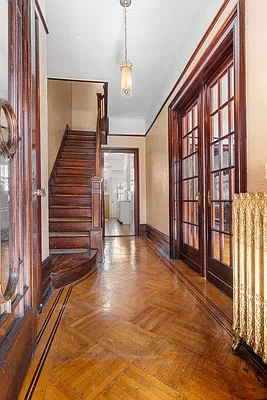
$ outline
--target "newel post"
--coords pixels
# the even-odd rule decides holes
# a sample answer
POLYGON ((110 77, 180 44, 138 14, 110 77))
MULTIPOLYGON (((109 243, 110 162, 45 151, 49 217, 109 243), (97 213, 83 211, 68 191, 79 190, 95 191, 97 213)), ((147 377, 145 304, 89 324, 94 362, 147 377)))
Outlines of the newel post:
POLYGON ((97 176, 91 177, 92 187, 92 219, 91 242, 91 249, 98 249, 97 258, 97 262, 101 263, 103 260, 103 239, 102 234, 103 236, 102 221, 102 184, 103 178, 97 176))

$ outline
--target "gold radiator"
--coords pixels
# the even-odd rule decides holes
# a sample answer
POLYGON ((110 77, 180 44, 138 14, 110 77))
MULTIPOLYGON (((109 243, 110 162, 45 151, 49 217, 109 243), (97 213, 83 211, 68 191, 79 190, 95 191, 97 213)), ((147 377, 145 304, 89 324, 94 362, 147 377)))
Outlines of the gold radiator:
POLYGON ((257 192, 253 193, 245 193, 234 195, 233 206, 233 259, 234 279, 233 286, 234 290, 233 295, 233 327, 235 334, 235 341, 232 349, 237 350, 243 339, 267 364, 267 193, 263 192, 257 192))

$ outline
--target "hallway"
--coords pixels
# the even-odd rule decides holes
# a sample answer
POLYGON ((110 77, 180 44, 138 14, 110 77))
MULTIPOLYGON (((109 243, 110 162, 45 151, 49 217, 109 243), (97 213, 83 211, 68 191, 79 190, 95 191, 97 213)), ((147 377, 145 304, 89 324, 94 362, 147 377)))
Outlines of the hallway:
POLYGON ((39 320, 38 346, 18 400, 41 400, 119 399, 128 400, 133 399, 150 400, 189 399, 193 400, 204 399, 266 399, 267 395, 261 375, 243 352, 243 359, 231 354, 231 300, 181 262, 167 260, 156 250, 148 239, 131 237, 105 238, 105 259, 102 268, 78 285, 56 291, 39 320), (175 274, 166 267, 177 270, 175 274))

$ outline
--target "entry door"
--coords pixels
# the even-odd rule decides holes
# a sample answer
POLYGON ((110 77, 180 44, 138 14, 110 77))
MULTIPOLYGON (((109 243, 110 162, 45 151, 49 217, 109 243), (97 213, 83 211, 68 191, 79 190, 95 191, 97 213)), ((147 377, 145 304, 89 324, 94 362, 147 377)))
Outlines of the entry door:
POLYGON ((1 400, 9 400, 16 399, 34 349, 36 340, 36 272, 33 261, 32 185, 32 122, 35 118, 35 111, 31 104, 32 94, 32 72, 30 55, 34 57, 34 50, 31 46, 31 35, 34 31, 34 0, 0 0, 1 13, 0 18, 2 33, 0 39, 0 74, 1 120, 0 150, 1 168, 1 254, 0 277, 0 386, 1 400))
POLYGON ((235 174, 235 141, 234 108, 234 72, 233 61, 231 57, 222 67, 221 70, 216 73, 206 87, 207 97, 206 107, 207 117, 207 158, 209 161, 207 167, 207 191, 208 223, 208 251, 207 274, 208 279, 224 289, 227 293, 231 294, 233 277, 232 268, 232 201, 234 192, 235 174))
POLYGON ((181 253, 183 258, 198 272, 202 273, 202 247, 199 239, 202 234, 201 213, 202 189, 201 165, 200 148, 201 121, 200 117, 201 113, 200 95, 195 100, 185 108, 181 115, 180 125, 181 131, 181 177, 181 202, 182 206, 181 214, 182 240, 181 253))

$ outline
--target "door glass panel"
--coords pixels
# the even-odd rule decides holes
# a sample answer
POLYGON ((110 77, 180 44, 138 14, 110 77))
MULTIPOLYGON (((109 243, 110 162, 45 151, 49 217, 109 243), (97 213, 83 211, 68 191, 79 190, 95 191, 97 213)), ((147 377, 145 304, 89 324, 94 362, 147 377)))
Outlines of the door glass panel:
POLYGON ((211 146, 211 171, 218 170, 220 166, 219 161, 219 145, 218 143, 216 144, 211 146))
POLYGON ((217 83, 212 87, 211 88, 211 102, 212 106, 211 108, 211 112, 213 112, 218 109, 218 83, 217 83))
POLYGON ((234 101, 231 101, 230 104, 230 132, 233 132, 235 128, 234 127, 234 101))
POLYGON ((218 139, 219 137, 219 132, 218 117, 218 113, 215 114, 215 115, 211 117, 211 125, 212 139, 210 140, 214 141, 218 139))
POLYGON ((0 157, 1 189, 1 278, 2 292, 5 292, 7 285, 9 276, 10 260, 9 244, 10 216, 9 211, 10 205, 9 178, 9 159, 2 156, 0 157))
POLYGON ((228 265, 230 265, 231 261, 230 252, 230 243, 231 237, 228 235, 222 235, 222 252, 221 261, 228 265))
POLYGON ((1 8, 0 17, 1 34, 0 39, 0 97, 8 101, 8 0, 0 0, 0 10, 1 8))
POLYGON ((234 146, 234 91, 233 68, 232 61, 225 69, 219 80, 219 92, 214 90, 214 82, 210 87, 210 91, 212 99, 209 116, 210 118, 211 139, 210 146, 210 191, 211 195, 210 214, 210 234, 211 242, 210 246, 211 252, 210 256, 230 266, 230 243, 232 231, 231 220, 231 206, 234 190, 234 167, 235 163, 234 146), (219 120, 219 128, 220 134, 215 136, 217 122, 214 114, 217 110, 214 109, 214 104, 218 104, 219 120), (218 97, 217 102, 214 98, 215 93, 218 97), (211 142, 216 140, 215 144, 211 142), (222 233, 226 232, 230 234, 222 233))
POLYGON ((212 255, 215 259, 220 260, 220 234, 218 232, 212 231, 212 255))
POLYGON ((228 99, 228 75, 226 72, 225 74, 220 80, 220 105, 224 104, 228 99))
POLYGON ((198 186, 199 188, 198 179, 198 133, 199 135, 198 126, 198 105, 196 101, 192 106, 188 108, 182 118, 182 128, 183 132, 182 143, 182 202, 183 200, 182 209, 183 233, 183 243, 184 243, 196 249, 199 249, 199 240, 198 236, 199 232, 198 221, 198 186))
POLYGON ((229 122, 228 111, 228 106, 225 106, 221 111, 220 116, 221 114, 221 136, 224 136, 228 134, 229 132, 229 127, 228 120, 229 122))
POLYGON ((227 170, 225 171, 223 171, 223 200, 228 200, 230 199, 229 186, 229 171, 227 170))
POLYGON ((230 166, 230 142, 228 138, 222 141, 223 147, 223 168, 226 168, 230 166))

